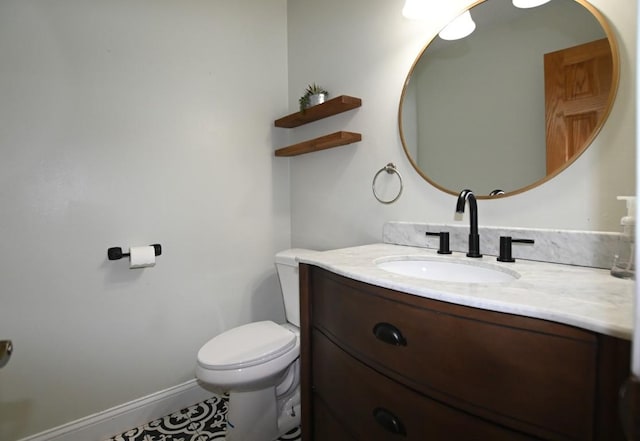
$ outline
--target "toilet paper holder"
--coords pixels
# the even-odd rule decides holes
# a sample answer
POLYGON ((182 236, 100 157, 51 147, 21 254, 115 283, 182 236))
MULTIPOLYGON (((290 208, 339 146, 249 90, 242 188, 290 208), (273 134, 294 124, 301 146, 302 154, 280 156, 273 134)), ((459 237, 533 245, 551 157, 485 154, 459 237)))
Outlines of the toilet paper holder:
MULTIPOLYGON (((118 260, 124 257, 130 256, 130 253, 123 253, 121 247, 112 247, 108 249, 108 260, 118 260)), ((151 244, 154 248, 154 253, 156 257, 162 254, 162 248, 160 244, 151 244)))

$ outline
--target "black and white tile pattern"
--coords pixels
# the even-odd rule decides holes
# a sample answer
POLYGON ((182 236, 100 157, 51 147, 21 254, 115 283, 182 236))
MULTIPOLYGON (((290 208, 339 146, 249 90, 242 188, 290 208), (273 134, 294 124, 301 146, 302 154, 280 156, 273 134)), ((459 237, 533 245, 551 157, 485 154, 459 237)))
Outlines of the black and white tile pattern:
MULTIPOLYGON (((226 420, 228 409, 228 399, 223 396, 215 396, 207 400, 137 428, 136 428, 104 441, 221 441, 225 440, 226 420)), ((300 431, 298 427, 279 438, 280 441, 300 441, 300 431)))

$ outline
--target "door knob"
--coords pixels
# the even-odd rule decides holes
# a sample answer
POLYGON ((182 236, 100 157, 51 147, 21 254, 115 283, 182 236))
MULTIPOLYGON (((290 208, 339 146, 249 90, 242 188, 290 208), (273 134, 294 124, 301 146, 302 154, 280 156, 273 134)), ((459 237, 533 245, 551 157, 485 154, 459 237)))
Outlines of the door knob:
POLYGON ((4 367, 8 362, 10 358, 13 351, 13 343, 9 340, 0 340, 0 368, 4 367))

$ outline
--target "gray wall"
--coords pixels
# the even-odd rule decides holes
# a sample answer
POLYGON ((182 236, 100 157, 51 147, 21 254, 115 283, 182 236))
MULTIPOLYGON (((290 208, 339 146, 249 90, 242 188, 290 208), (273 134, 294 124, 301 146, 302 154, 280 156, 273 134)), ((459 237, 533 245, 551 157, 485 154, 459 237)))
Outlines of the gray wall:
POLYGON ((0 10, 0 338, 12 338, 16 347, 12 360, 0 373, 0 439, 13 440, 193 379, 197 349, 211 337, 230 327, 257 319, 285 319, 273 262, 273 253, 290 245, 288 161, 274 158, 272 152, 281 135, 272 129, 274 119, 287 111, 286 0, 203 1, 135 0, 94 1, 78 0, 2 0, 0 10), (153 269, 129 270, 126 261, 107 262, 107 247, 144 245, 157 242, 163 244, 164 252, 153 269))

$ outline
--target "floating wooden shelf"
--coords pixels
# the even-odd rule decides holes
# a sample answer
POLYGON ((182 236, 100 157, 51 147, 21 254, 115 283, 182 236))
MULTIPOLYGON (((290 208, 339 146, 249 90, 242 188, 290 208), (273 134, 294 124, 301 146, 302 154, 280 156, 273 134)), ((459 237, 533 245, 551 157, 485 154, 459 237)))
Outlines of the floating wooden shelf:
MULTIPOLYGON (((293 128, 353 109, 361 106, 362 102, 360 98, 342 95, 318 105, 308 108, 303 112, 297 112, 276 120, 274 124, 276 127, 289 128, 293 128)), ((281 157, 294 156, 315 151, 327 149, 361 141, 362 137, 360 133, 341 131, 316 138, 296 144, 275 150, 275 156, 281 157)))
POLYGON ((281 118, 275 121, 275 127, 292 128, 350 110, 361 106, 362 103, 360 98, 342 95, 329 100, 321 104, 308 108, 303 112, 297 112, 281 118))
POLYGON ((275 156, 281 157, 294 156, 302 154, 331 148, 361 141, 362 137, 360 133, 342 131, 334 133, 296 144, 278 149, 275 152, 275 156))

